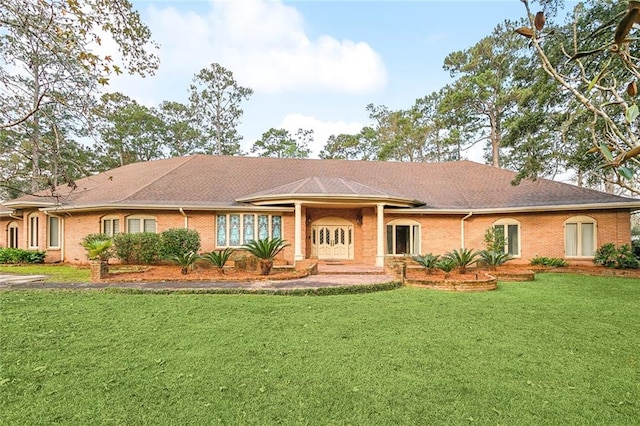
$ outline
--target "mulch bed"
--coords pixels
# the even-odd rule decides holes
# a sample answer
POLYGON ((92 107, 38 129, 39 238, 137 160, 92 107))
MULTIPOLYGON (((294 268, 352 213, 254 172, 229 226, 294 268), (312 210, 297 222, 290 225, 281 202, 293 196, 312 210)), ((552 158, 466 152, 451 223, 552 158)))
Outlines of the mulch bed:
POLYGON ((190 271, 187 275, 182 275, 180 266, 172 265, 154 265, 133 267, 127 266, 114 265, 110 267, 110 273, 107 279, 102 280, 108 282, 122 282, 153 281, 157 282, 170 281, 234 281, 241 282, 267 280, 284 280, 304 277, 308 275, 306 271, 298 271, 294 270, 286 271, 280 271, 274 270, 267 276, 260 275, 258 271, 238 271, 225 269, 224 274, 216 268, 205 268, 199 267, 190 271), (122 267, 122 272, 118 271, 122 267))

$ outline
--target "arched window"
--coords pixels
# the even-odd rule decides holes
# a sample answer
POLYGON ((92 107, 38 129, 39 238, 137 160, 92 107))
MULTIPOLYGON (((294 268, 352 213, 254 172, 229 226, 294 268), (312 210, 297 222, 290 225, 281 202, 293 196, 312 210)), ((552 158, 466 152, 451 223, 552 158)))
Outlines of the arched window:
POLYGON ((520 223, 513 219, 506 218, 495 221, 493 225, 495 230, 504 236, 505 243, 504 248, 504 252, 509 254, 514 257, 521 257, 521 252, 520 223))
POLYGON ((19 228, 16 222, 12 222, 8 225, 7 246, 9 248, 19 248, 19 234, 18 232, 19 228))
POLYGON ((155 217, 151 216, 136 215, 127 217, 127 233, 136 233, 145 232, 156 233, 157 225, 157 221, 155 217))
POLYGON ((565 256, 570 257, 592 257, 597 247, 596 235, 596 229, 597 223, 593 218, 586 216, 575 216, 566 220, 564 224, 565 232, 565 256))
POLYGON ((388 222, 386 226, 386 253, 391 255, 420 254, 420 239, 421 232, 419 223, 412 220, 404 220, 401 219, 388 222))
POLYGON ((37 249, 39 246, 39 217, 37 213, 34 213, 28 216, 28 245, 30 249, 37 249))

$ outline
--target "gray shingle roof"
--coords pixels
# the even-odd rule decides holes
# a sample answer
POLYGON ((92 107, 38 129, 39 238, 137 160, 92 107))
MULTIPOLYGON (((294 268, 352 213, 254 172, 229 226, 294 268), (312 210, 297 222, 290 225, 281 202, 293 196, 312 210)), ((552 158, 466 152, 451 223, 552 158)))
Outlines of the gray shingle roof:
MULTIPOLYGON (((418 163, 299 159, 288 159, 195 155, 133 164, 78 180, 76 191, 61 186, 58 202, 68 207, 91 206, 138 206, 217 207, 238 205, 237 199, 257 198, 261 194, 292 193, 363 194, 380 197, 386 196, 422 201, 427 209, 466 210, 637 203, 640 208, 640 201, 549 180, 525 181, 517 186, 510 185, 516 173, 468 161, 441 163, 418 163)), ((30 202, 57 201, 39 196, 25 196, 4 204, 8 207, 30 202)))

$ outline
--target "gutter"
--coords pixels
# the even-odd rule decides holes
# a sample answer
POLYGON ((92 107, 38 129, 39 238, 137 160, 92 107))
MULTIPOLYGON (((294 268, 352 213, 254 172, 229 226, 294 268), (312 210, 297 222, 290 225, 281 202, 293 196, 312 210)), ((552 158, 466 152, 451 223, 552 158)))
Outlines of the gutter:
POLYGON ((188 217, 184 211, 182 207, 179 207, 179 211, 184 218, 184 228, 187 229, 188 229, 188 217))
POLYGON ((473 212, 469 212, 468 214, 461 219, 461 247, 459 248, 464 249, 465 247, 465 232, 464 223, 466 219, 470 218, 473 214, 473 212))

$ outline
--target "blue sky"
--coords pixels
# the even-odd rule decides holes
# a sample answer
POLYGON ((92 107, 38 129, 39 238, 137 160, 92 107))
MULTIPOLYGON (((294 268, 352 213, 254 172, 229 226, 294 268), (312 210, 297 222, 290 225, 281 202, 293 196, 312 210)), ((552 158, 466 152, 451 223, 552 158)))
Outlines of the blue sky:
MULTIPOLYGON (((369 122, 365 108, 367 104, 385 105, 392 109, 409 108, 416 99, 437 90, 452 80, 441 66, 448 53, 470 47, 504 20, 524 18, 525 10, 520 0, 469 1, 282 1, 278 0, 162 1, 134 0, 133 4, 153 33, 153 37, 160 45, 161 67, 155 76, 142 79, 128 76, 115 79, 108 90, 121 91, 145 105, 154 106, 165 100, 186 102, 190 82, 194 74, 214 61, 231 70, 241 85, 255 89, 252 97, 241 105, 245 112, 238 130, 244 137, 242 144, 245 151, 269 128, 285 128, 293 133, 299 128, 313 129, 316 134, 311 156, 316 156, 330 134, 357 132, 369 122)), ((481 160, 477 154, 469 154, 470 159, 481 160)))

